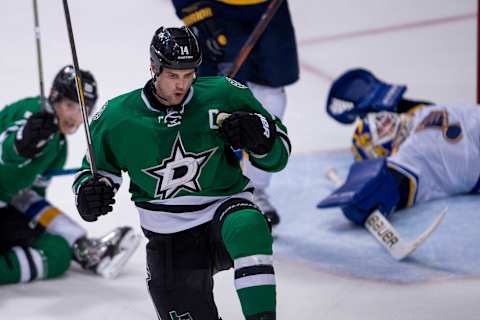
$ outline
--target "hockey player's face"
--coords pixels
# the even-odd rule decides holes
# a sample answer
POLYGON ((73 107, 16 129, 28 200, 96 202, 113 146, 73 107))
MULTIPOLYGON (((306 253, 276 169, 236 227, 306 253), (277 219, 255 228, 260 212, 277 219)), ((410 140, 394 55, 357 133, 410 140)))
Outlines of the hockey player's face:
POLYGON ((58 118, 58 124, 60 132, 66 135, 75 133, 82 122, 82 118, 81 111, 79 103, 66 98, 62 98, 55 106, 55 110, 58 118))
POLYGON ((179 70, 169 69, 165 68, 160 74, 157 78, 155 82, 156 93, 165 100, 161 102, 168 105, 177 105, 181 103, 192 84, 195 74, 195 69, 179 70))

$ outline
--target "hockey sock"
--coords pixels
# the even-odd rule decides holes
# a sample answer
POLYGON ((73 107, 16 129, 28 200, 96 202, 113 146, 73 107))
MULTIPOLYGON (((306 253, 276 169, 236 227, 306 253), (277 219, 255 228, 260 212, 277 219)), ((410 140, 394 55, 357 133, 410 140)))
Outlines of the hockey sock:
POLYGON ((54 278, 64 273, 69 268, 71 257, 71 251, 69 245, 62 237, 47 234, 43 234, 34 244, 33 247, 26 247, 16 246, 0 254, 0 284, 11 284, 15 283, 28 282, 45 278, 54 278))
POLYGON ((0 284, 10 284, 23 282, 27 282, 43 278, 46 270, 43 263, 43 256, 41 252, 29 247, 25 247, 15 246, 0 255, 0 284))
POLYGON ((244 315, 248 320, 261 319, 275 319, 276 299, 276 292, 272 253, 272 237, 265 219, 258 211, 251 209, 244 209, 233 213, 226 217, 222 227, 221 233, 226 249, 234 261, 235 275, 235 285, 241 304, 244 315))
POLYGON ((44 263, 46 266, 46 271, 45 277, 46 279, 58 277, 67 271, 70 265, 73 255, 72 250, 70 246, 66 240, 62 237, 57 235, 53 235, 48 233, 44 233, 41 237, 34 242, 33 247, 34 248, 43 253, 44 259, 44 263))

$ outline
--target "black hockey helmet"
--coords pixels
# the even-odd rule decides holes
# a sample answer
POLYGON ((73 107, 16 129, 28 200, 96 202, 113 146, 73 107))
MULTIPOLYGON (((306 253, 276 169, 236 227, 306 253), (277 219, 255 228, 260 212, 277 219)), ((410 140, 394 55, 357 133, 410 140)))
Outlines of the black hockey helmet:
MULTIPOLYGON (((67 98, 78 103, 79 99, 77 93, 75 78, 75 71, 73 65, 67 65, 60 70, 55 77, 53 82, 48 100, 50 104, 60 101, 63 98, 67 98)), ((83 70, 80 70, 83 87, 83 91, 86 105, 92 110, 98 98, 97 91, 97 84, 91 72, 83 70)))
POLYGON ((202 63, 202 56, 197 39, 193 33, 188 27, 174 28, 166 28, 162 26, 158 29, 155 32, 150 45, 150 56, 152 64, 152 70, 156 76, 161 72, 163 67, 173 69, 195 69, 202 63))

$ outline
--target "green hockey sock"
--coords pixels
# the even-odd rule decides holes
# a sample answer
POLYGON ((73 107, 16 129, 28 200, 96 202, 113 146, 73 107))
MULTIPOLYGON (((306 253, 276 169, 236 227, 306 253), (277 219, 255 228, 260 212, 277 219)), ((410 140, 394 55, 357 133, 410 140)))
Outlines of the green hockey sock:
POLYGON ((72 249, 66 240, 61 236, 44 233, 41 237, 34 242, 33 247, 42 253, 44 257, 44 261, 45 269, 43 273, 45 279, 54 278, 60 276, 68 270, 73 256, 72 249))
POLYGON ((9 284, 32 281, 45 278, 52 278, 57 277, 65 272, 69 267, 72 255, 71 250, 67 242, 62 237, 45 233, 36 240, 32 247, 24 247, 16 246, 0 254, 0 284, 9 284))
POLYGON ((0 255, 0 284, 9 284, 16 283, 20 282, 20 266, 18 260, 14 251, 9 249, 8 251, 4 252, 0 255))
POLYGON ((226 249, 234 261, 235 275, 235 285, 242 307, 246 319, 275 319, 276 299, 276 293, 275 280, 272 255, 272 239, 270 231, 265 218, 257 211, 253 209, 243 209, 233 213, 226 217, 222 227, 221 233, 226 249))

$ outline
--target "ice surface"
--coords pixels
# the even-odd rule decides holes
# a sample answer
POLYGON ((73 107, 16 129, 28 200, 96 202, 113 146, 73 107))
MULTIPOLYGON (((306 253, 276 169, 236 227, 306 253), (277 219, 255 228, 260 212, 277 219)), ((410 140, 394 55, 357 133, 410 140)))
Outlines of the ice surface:
MULTIPOLYGON (((406 266, 394 264, 368 234, 360 229, 352 229, 337 212, 324 212, 314 209, 315 202, 330 190, 327 182, 321 179, 322 172, 311 171, 307 177, 296 177, 287 170, 321 169, 321 165, 307 156, 328 150, 347 149, 353 128, 339 125, 326 117, 324 103, 331 80, 349 67, 371 68, 381 79, 409 85, 407 95, 447 103, 471 103, 475 98, 476 44, 476 22, 477 2, 473 0, 389 0, 290 0, 290 5, 297 34, 302 71, 301 80, 287 89, 288 103, 286 118, 295 156, 284 174, 292 180, 284 191, 279 176, 273 180, 273 200, 283 209, 284 223, 278 230, 276 267, 278 287, 278 319, 433 319, 478 319, 480 288, 478 277, 467 279, 462 277, 478 273, 476 260, 465 260, 466 256, 477 256, 478 236, 471 234, 479 221, 474 218, 475 210, 464 203, 452 203, 446 220, 429 241, 414 254, 415 263, 423 263, 421 278, 433 281, 400 285, 381 280, 355 279, 345 265, 350 263, 344 259, 348 252, 352 254, 363 273, 355 276, 367 275, 371 267, 376 279, 388 274, 388 266, 407 273, 406 266), (288 207, 283 205, 285 190, 291 190, 288 207), (442 23, 432 24, 424 21, 444 19, 442 23), (456 249, 455 255, 447 259, 443 252, 451 254, 456 249), (435 273, 433 277, 425 277, 426 271, 435 273), (459 219, 466 214, 474 220, 459 219)), ((180 25, 168 0, 83 0, 69 2, 80 66, 93 71, 99 83, 100 105, 108 98, 142 86, 148 77, 148 44, 155 29, 161 25, 180 25)), ((155 315, 144 281, 144 248, 136 253, 123 276, 113 282, 89 275, 74 267, 61 279, 22 285, 0 287, 0 319, 42 320, 47 319, 154 319, 155 315)), ((38 92, 32 6, 28 0, 1 0, 0 5, 0 106, 38 92)), ((45 81, 47 89, 60 67, 71 61, 61 1, 39 1, 45 81)), ((125 186, 119 192, 115 211, 95 224, 82 223, 92 235, 100 235, 121 223, 138 227, 138 218, 125 186)), ((223 318, 227 320, 242 319, 230 271, 217 275, 215 294, 223 318)), ((49 193, 51 201, 77 219, 70 189, 71 177, 60 177, 55 180, 49 193)), ((69 167, 78 166, 86 148, 83 131, 70 138, 69 167)), ((406 237, 416 235, 418 230, 405 225, 426 222, 429 217, 410 212, 406 218, 393 221, 406 237)), ((344 171, 346 165, 334 161, 333 165, 344 171)))

